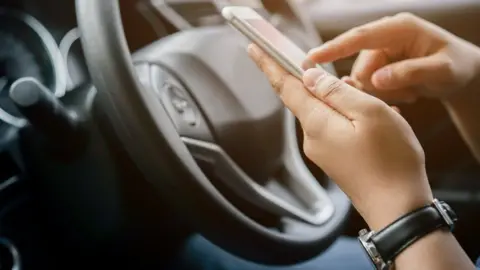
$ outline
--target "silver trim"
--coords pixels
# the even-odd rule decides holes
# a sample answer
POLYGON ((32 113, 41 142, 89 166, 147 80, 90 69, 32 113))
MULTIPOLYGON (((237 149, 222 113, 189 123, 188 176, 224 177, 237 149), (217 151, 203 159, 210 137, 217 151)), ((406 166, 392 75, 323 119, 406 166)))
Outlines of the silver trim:
POLYGON ((181 30, 185 30, 192 29, 193 27, 190 23, 177 12, 164 0, 150 0, 151 5, 163 16, 172 24, 177 28, 181 30))
MULTIPOLYGON (((55 87, 54 92, 55 96, 60 97, 65 95, 67 80, 63 58, 54 38, 48 30, 35 18, 23 12, 0 8, 0 16, 9 16, 24 23, 35 32, 43 43, 51 60, 55 75, 55 87)), ((1 120, 13 126, 20 127, 25 126, 27 122, 25 119, 11 115, 0 107, 0 120, 1 120)))
MULTIPOLYGON (((249 177, 229 156, 219 145, 212 143, 190 138, 182 137, 182 139, 189 149, 192 155, 197 159, 205 161, 214 164, 215 172, 222 181, 245 199, 262 208, 275 214, 285 216, 313 225, 320 225, 328 221, 335 214, 335 208, 327 193, 311 173, 303 161, 297 142, 295 117, 287 110, 285 110, 285 120, 284 131, 286 139, 283 152, 283 169, 286 177, 282 178, 281 186, 285 186, 288 191, 307 206, 307 211, 274 194, 266 187, 259 184, 249 177)), ((271 179, 270 185, 275 184, 271 181, 277 181, 277 179, 271 179)))
POLYGON ((19 182, 18 177, 14 176, 5 181, 1 183, 0 184, 0 192, 1 192, 12 186, 18 182, 19 182))
POLYGON ((368 231, 367 229, 363 229, 359 231, 359 238, 358 236, 359 241, 371 260, 376 270, 388 270, 392 268, 393 262, 389 261, 385 262, 379 253, 375 245, 371 240, 371 238, 375 235, 375 231, 368 231))
POLYGON ((71 49, 73 45, 76 41, 80 41, 80 33, 78 29, 79 28, 73 28, 65 34, 59 44, 59 49, 63 59, 65 69, 66 69, 67 82, 66 91, 71 91, 74 87, 70 72, 68 68, 68 56, 71 49))
POLYGON ((213 143, 182 137, 183 141, 196 159, 205 161, 214 164, 215 172, 222 181, 245 199, 262 208, 275 214, 285 216, 313 225, 321 225, 330 219, 334 212, 333 204, 322 204, 323 208, 312 209, 313 213, 310 213, 295 206, 274 194, 253 180, 235 163, 221 147, 213 143))
POLYGON ((12 242, 5 238, 0 238, 0 245, 1 245, 8 249, 12 258, 13 262, 13 264, 11 270, 20 270, 22 269, 21 258, 19 253, 17 249, 13 244, 12 242))
POLYGON ((288 183, 287 183, 295 193, 299 194, 299 198, 302 198, 304 203, 308 205, 312 205, 315 209, 322 209, 323 207, 330 208, 331 214, 332 216, 334 212, 334 206, 324 188, 319 183, 315 177, 310 171, 303 160, 298 144, 298 139, 296 133, 296 117, 287 109, 285 109, 285 118, 284 133, 286 142, 283 157, 284 170, 289 174, 288 183))
POLYGON ((446 223, 450 228, 453 228, 455 224, 453 220, 451 218, 438 199, 434 199, 432 205, 433 203, 433 205, 442 217, 446 223))

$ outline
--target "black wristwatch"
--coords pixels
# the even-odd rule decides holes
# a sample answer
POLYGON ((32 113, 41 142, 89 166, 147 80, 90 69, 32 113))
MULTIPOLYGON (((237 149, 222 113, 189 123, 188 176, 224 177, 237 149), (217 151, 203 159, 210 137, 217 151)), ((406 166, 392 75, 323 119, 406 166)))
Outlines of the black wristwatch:
POLYGON ((364 229, 359 232, 359 240, 377 270, 385 270, 392 269, 394 265, 394 260, 402 251, 422 237, 438 229, 444 228, 453 231, 455 222, 457 221, 457 217, 455 213, 448 204, 434 199, 432 204, 416 210, 401 217, 388 226, 378 232, 370 231, 364 229))

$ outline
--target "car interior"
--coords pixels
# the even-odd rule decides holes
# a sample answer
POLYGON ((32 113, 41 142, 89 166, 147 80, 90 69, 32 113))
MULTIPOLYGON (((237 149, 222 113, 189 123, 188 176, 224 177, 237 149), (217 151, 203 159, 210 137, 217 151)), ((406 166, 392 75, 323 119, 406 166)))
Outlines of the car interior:
MULTIPOLYGON (((0 269, 163 269, 176 259, 185 241, 193 235, 200 234, 223 250, 249 261, 270 265, 296 265, 321 254, 341 235, 354 237, 365 224, 346 196, 333 181, 302 154, 302 130, 294 117, 281 103, 265 77, 246 54, 248 40, 227 24, 221 15, 221 8, 230 5, 243 5, 253 7, 300 47, 307 51, 358 25, 402 12, 410 12, 424 18, 473 43, 480 46, 480 0, 211 0, 0 0, 0 269)), ((428 176, 436 197, 449 203, 459 215, 455 236, 472 259, 480 256, 480 222, 480 169, 440 102, 426 99, 413 104, 398 104, 402 114, 412 127, 425 150, 428 176)), ((339 76, 348 75, 355 60, 354 56, 323 66, 330 72, 339 76)))

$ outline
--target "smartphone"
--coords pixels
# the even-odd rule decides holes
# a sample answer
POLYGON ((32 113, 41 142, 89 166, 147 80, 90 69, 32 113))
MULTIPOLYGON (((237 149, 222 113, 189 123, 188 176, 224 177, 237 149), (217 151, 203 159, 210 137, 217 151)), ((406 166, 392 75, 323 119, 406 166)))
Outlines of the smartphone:
POLYGON ((307 54, 292 41, 289 39, 278 30, 253 9, 249 7, 233 6, 229 6, 222 9, 222 15, 232 26, 249 39, 256 44, 268 54, 284 68, 297 78, 301 79, 303 75, 304 71, 302 64, 307 57, 307 54))

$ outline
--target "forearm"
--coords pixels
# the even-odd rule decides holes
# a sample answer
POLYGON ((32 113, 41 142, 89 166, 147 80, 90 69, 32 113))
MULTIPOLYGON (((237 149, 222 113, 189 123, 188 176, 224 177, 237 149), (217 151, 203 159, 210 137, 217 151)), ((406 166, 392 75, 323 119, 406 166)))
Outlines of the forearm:
MULTIPOLYGON (((395 258, 395 270, 474 270, 475 267, 455 238, 452 233, 446 230, 439 229, 421 238, 408 247, 395 258)), ((394 221, 386 221, 382 215, 376 215, 373 219, 367 222, 370 228, 377 231, 394 221)), ((408 211, 399 212, 401 216, 412 211, 410 208, 408 211)), ((418 209, 421 205, 414 208, 418 209)))
POLYGON ((396 270, 449 270, 453 269, 460 270, 469 270, 476 269, 472 262, 465 253, 455 238, 450 232, 439 230, 424 237, 413 244, 398 256, 395 262, 396 270))
MULTIPOLYGON (((416 241, 402 252, 399 255, 395 260, 395 270, 470 270, 475 268, 472 262, 466 254, 455 238, 452 233, 444 229, 438 229, 416 241)), ((395 196, 396 200, 392 200, 376 196, 380 200, 367 207, 362 215, 372 231, 379 231, 393 223, 400 217, 432 203, 433 196, 428 186, 418 185, 415 190, 410 190, 403 188, 392 192, 395 196)), ((418 182, 428 184, 428 181, 422 181, 418 178, 418 182)))
POLYGON ((480 162, 480 74, 475 81, 461 94, 453 97, 444 102, 444 104, 452 119, 459 131, 461 135, 469 147, 476 159, 480 162))

